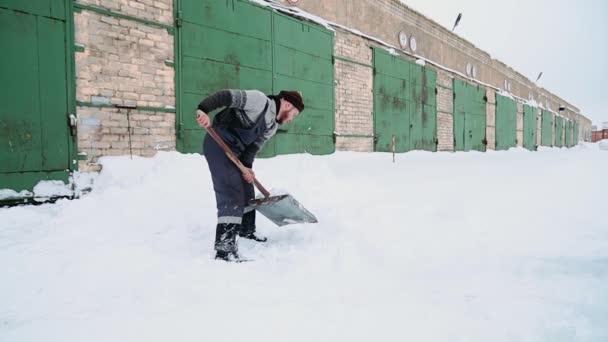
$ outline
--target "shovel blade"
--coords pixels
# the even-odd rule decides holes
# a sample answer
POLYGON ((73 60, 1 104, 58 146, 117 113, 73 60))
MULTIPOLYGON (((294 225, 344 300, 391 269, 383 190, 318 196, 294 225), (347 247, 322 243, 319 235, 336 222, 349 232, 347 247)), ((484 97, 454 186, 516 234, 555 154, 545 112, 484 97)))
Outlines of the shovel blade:
POLYGON ((255 199, 250 202, 251 207, 258 211, 270 220, 279 226, 284 226, 289 224, 306 223, 316 223, 318 222, 315 216, 290 195, 281 195, 255 199))

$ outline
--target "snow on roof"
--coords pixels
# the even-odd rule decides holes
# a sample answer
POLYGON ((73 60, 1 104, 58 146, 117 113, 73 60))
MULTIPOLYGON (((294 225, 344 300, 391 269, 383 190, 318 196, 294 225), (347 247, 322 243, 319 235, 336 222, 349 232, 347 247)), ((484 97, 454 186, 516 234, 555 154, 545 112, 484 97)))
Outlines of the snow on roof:
POLYGON ((335 31, 329 21, 327 21, 322 18, 308 12, 300 9, 296 7, 289 7, 275 1, 271 0, 248 0, 265 7, 269 7, 280 12, 316 23, 326 28, 331 31, 335 31))
MULTIPOLYGON (((416 63, 420 65, 425 65, 428 63, 440 69, 457 75, 472 82, 495 90, 504 93, 500 88, 473 78, 422 56, 406 51, 375 37, 366 34, 356 29, 352 28, 327 20, 296 7, 290 7, 278 2, 274 0, 249 0, 249 1, 265 7, 269 7, 280 12, 316 23, 330 30, 335 32, 334 28, 338 28, 383 45, 388 52, 393 55, 399 56, 400 53, 416 58, 416 63)), ((531 105, 540 108, 545 109, 543 105, 539 104, 534 101, 534 105, 527 100, 509 93, 508 97, 512 98, 521 103, 531 105)), ((575 109, 566 106, 566 108, 579 115, 583 115, 575 109)), ((557 115, 561 116, 560 114, 553 112, 557 115)), ((538 87, 533 81, 532 83, 538 87)), ((414 10, 416 13, 420 13, 414 10)))

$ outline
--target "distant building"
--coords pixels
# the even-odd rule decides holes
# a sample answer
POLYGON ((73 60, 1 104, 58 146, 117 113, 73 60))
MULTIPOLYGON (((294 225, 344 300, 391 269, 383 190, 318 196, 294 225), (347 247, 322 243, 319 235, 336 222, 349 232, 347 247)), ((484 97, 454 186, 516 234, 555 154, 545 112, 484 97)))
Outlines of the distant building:
POLYGON ((601 126, 601 129, 598 129, 598 126, 594 125, 592 127, 592 142, 596 142, 604 139, 608 139, 608 122, 603 122, 601 126))

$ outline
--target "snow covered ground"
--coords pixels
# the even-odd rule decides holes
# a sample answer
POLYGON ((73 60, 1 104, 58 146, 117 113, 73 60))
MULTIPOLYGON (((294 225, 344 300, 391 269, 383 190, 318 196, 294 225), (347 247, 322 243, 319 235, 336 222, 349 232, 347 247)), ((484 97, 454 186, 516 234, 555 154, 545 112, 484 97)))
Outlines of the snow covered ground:
POLYGON ((518 148, 507 152, 434 153, 416 152, 398 155, 394 165, 389 153, 338 153, 328 156, 291 155, 256 161, 255 169, 262 185, 288 190, 320 219, 320 224, 278 228, 259 215, 258 230, 270 238, 266 245, 240 241, 241 254, 257 261, 235 265, 212 260, 215 219, 214 201, 205 161, 201 156, 161 153, 153 159, 114 157, 103 159, 104 170, 96 180, 93 192, 78 200, 0 209, 0 341, 504 341, 608 341, 608 151, 601 151, 596 144, 584 144, 572 149, 543 149, 535 154, 518 148))

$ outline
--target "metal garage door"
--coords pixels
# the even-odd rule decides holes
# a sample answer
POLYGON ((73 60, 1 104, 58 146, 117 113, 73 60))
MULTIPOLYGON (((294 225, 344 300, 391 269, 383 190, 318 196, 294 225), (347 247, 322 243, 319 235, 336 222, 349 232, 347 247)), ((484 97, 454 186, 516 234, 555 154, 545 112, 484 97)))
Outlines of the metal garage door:
POLYGON ((553 129, 554 125, 553 116, 549 111, 542 110, 541 133, 541 145, 550 147, 553 146, 553 129))
POLYGON ((558 116, 556 116, 555 121, 555 146, 558 147, 563 147, 563 135, 564 131, 563 126, 563 118, 558 116))
POLYGON ((41 180, 57 180, 68 181, 70 170, 77 166, 71 162, 70 151, 74 142, 68 126, 68 87, 69 61, 67 52, 72 48, 67 46, 68 34, 66 18, 69 8, 63 0, 48 0, 30 1, 10 0, 0 2, 0 47, 2 58, 0 65, 0 75, 3 85, 0 97, 0 189, 27 190, 31 191, 34 185, 41 180))
POLYGON ((523 145, 527 150, 535 151, 537 148, 537 109, 534 107, 528 105, 524 105, 523 108, 524 109, 523 116, 523 140, 524 138, 523 145))
POLYGON ((277 135, 266 144, 260 155, 267 156, 299 152, 318 154, 332 153, 335 148, 333 139, 334 123, 334 103, 332 55, 333 51, 333 33, 319 26, 294 19, 248 1, 181 0, 178 4, 181 24, 178 31, 178 150, 184 152, 200 152, 204 130, 200 129, 194 119, 194 112, 201 99, 215 91, 228 88, 249 89, 258 89, 267 94, 277 93, 283 89, 296 89, 302 92, 306 105, 305 114, 280 129, 277 135))
POLYGON ((437 146, 436 125, 436 71, 430 68, 424 67, 415 63, 393 55, 382 49, 374 48, 374 112, 375 150, 387 152, 392 150, 392 137, 395 136, 396 152, 403 152, 417 150, 436 151, 437 146))
POLYGON ((454 78, 453 84, 454 96, 454 141, 455 151, 468 151, 472 150, 481 151, 485 151, 487 143, 486 136, 486 105, 487 99, 485 89, 482 87, 473 85, 454 78))
POLYGON ((514 99, 496 94, 496 150, 506 150, 517 145, 517 105, 514 99))
POLYGON ((565 145, 569 148, 573 146, 572 143, 572 136, 573 126, 571 121, 567 119, 566 118, 565 131, 565 145))

